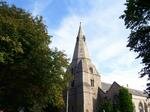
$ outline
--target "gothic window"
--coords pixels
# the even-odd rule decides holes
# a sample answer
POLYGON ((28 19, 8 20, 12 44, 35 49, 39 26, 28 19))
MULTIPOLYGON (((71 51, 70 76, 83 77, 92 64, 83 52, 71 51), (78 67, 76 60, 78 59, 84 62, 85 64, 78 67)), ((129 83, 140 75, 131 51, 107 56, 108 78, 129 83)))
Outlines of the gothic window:
POLYGON ((83 34, 83 39, 85 42, 85 36, 83 34))
POLYGON ((73 68, 71 68, 71 74, 73 74, 73 68))
POLYGON ((74 80, 72 80, 71 85, 71 87, 74 87, 74 80))
POLYGON ((143 104, 140 102, 139 105, 139 112, 144 112, 143 104))
POLYGON ((119 95, 114 95, 113 99, 114 99, 113 103, 116 105, 117 105, 119 101, 118 96, 119 95))
POLYGON ((136 108, 134 102, 133 105, 133 112, 136 112, 136 108))
POLYGON ((89 69, 91 74, 92 73, 93 75, 93 68, 91 67, 89 69))
POLYGON ((94 81, 95 80, 91 79, 91 86, 94 87, 94 81))
POLYGON ((148 105, 148 112, 150 112, 150 102, 148 105))
POLYGON ((145 112, 148 112, 148 107, 146 103, 144 103, 144 108, 145 112))

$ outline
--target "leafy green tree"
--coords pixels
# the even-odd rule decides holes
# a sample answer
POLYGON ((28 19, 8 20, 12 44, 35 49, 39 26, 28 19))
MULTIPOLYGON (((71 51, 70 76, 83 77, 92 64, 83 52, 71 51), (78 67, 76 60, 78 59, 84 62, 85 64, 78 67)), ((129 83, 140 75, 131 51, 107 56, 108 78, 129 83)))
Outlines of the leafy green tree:
POLYGON ((118 94, 114 96, 113 101, 106 98, 105 99, 101 98, 101 101, 99 103, 98 112, 133 112, 134 110, 134 106, 132 102, 132 97, 130 93, 129 94, 128 89, 122 87, 119 89, 119 93, 118 94))
POLYGON ((119 108, 120 112, 133 112, 134 109, 132 101, 132 97, 130 93, 129 94, 128 89, 124 88, 121 88, 119 91, 119 97, 118 95, 119 103, 119 108))
MULTIPOLYGON (((126 0, 126 4, 125 4, 127 7, 124 13, 121 17, 125 22, 126 28, 131 30, 131 32, 128 38, 129 39, 128 42, 127 47, 130 47, 130 50, 134 50, 133 51, 138 53, 138 57, 136 58, 141 58, 142 60, 143 65, 144 63, 144 68, 142 69, 140 73, 141 77, 145 76, 146 75, 148 76, 148 80, 150 80, 150 23, 150 1, 148 0, 126 0)), ((149 95, 150 97, 150 84, 148 81, 147 86, 147 92, 149 95)))
POLYGON ((104 99, 100 104, 98 108, 98 112, 105 112, 103 111, 108 112, 113 112, 113 107, 112 102, 107 99, 104 99))
POLYGON ((46 27, 43 23, 42 17, 34 17, 29 13, 22 9, 18 8, 13 5, 11 6, 4 2, 0 2, 0 110, 3 110, 7 112, 16 112, 22 109, 26 112, 41 112, 45 110, 45 108, 54 107, 58 109, 62 108, 64 104, 62 94, 68 80, 67 78, 66 69, 68 66, 68 60, 63 52, 59 51, 56 49, 50 49, 49 47, 51 36, 48 35, 46 27))

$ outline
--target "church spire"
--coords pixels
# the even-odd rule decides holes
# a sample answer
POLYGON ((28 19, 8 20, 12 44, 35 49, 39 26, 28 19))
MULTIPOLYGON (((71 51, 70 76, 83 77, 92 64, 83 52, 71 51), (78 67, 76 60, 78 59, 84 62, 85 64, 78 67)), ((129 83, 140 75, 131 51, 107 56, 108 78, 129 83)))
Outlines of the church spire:
POLYGON ((80 23, 75 46, 73 58, 71 63, 68 69, 70 72, 72 76, 72 80, 70 84, 69 91, 70 94, 69 95, 68 99, 69 99, 68 103, 70 106, 68 107, 71 107, 68 112, 95 112, 97 105, 96 105, 99 100, 96 99, 98 99, 99 91, 100 86, 101 88, 101 83, 100 76, 97 71, 95 66, 93 65, 88 53, 88 50, 86 44, 85 37, 83 32, 81 23, 80 23), (94 101, 93 99, 94 97, 94 101))
POLYGON ((81 22, 80 23, 78 34, 77 38, 82 38, 84 36, 83 33, 82 29, 81 22))
POLYGON ((73 60, 86 59, 90 59, 89 56, 88 51, 85 40, 85 35, 83 33, 81 22, 80 23, 79 29, 78 33, 75 47, 73 58, 73 60))

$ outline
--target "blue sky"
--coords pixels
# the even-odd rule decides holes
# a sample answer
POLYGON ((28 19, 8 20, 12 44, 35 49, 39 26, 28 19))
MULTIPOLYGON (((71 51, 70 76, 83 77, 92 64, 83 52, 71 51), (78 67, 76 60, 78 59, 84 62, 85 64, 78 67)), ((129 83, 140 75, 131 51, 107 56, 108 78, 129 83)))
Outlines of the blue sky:
POLYGON ((14 4, 18 7, 24 8, 27 11, 33 14, 34 16, 39 15, 43 16, 45 24, 47 25, 49 34, 53 35, 51 47, 56 47, 60 50, 62 50, 67 54, 70 59, 72 58, 74 48, 77 34, 80 21, 82 22, 83 29, 85 34, 90 56, 92 60, 99 72, 101 76, 101 80, 110 83, 116 81, 120 84, 124 86, 128 84, 130 88, 140 89, 141 90, 145 89, 146 82, 146 78, 140 79, 138 73, 142 67, 140 59, 136 60, 134 58, 138 55, 128 50, 130 49, 126 47, 127 42, 127 38, 129 34, 129 30, 126 30, 124 24, 123 20, 120 20, 119 17, 123 12, 125 8, 124 4, 126 0, 7 0, 9 4, 14 4))

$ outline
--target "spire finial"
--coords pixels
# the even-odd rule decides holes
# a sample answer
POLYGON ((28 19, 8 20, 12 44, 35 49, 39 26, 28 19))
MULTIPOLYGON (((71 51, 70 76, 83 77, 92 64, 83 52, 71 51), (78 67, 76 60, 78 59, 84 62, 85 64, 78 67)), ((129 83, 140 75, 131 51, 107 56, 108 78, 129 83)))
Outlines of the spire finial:
POLYGON ((80 27, 82 23, 80 20, 80 27))
POLYGON ((81 27, 82 23, 83 22, 80 22, 78 34, 78 38, 81 38, 83 36, 82 25, 81 27))

